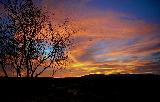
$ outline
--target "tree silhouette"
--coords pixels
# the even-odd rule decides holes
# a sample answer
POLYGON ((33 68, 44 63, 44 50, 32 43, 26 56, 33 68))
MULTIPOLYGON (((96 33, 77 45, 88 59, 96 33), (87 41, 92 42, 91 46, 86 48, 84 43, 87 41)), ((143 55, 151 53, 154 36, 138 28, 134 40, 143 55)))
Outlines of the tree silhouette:
POLYGON ((53 21, 49 21, 49 16, 47 16, 47 13, 34 4, 32 0, 7 0, 5 3, 1 1, 0 3, 4 6, 5 10, 6 10, 4 15, 6 15, 0 18, 0 64, 5 76, 10 76, 12 72, 13 73, 18 77, 37 77, 43 73, 46 69, 52 69, 53 74, 53 76, 55 72, 63 70, 69 64, 70 60, 68 53, 69 49, 72 44, 71 39, 72 34, 76 33, 76 30, 75 30, 71 28, 69 18, 66 18, 62 24, 57 24, 53 25, 53 21))

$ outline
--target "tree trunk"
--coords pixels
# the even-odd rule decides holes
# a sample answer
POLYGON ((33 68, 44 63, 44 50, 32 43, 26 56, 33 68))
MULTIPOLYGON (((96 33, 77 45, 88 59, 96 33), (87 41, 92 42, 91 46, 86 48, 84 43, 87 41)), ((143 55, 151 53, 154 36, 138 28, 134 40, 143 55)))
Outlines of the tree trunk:
POLYGON ((8 75, 6 71, 2 62, 0 63, 5 76, 6 77, 8 77, 8 75))

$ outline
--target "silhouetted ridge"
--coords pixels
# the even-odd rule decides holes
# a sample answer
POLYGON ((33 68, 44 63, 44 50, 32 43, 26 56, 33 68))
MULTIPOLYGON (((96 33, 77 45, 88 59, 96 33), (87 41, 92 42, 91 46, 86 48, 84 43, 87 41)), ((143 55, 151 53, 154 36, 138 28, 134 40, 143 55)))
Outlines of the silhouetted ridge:
POLYGON ((108 75, 102 74, 91 74, 87 75, 81 77, 83 78, 136 78, 134 79, 139 78, 158 78, 156 77, 160 78, 160 75, 150 74, 112 74, 108 75))

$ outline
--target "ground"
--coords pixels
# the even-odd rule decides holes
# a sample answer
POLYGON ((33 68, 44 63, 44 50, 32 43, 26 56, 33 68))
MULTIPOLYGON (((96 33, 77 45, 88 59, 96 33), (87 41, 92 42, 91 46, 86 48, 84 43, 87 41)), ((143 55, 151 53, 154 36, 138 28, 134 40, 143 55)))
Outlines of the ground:
POLYGON ((139 102, 140 100, 144 101, 145 99, 150 100, 150 102, 155 102, 155 100, 159 99, 160 86, 159 81, 160 83, 160 76, 158 75, 108 75, 110 76, 102 75, 88 75, 90 76, 86 76, 79 78, 66 78, 62 79, 44 78, 0 78, 0 96, 2 101, 0 102, 116 102, 127 101, 129 102, 134 100, 135 102, 139 102))

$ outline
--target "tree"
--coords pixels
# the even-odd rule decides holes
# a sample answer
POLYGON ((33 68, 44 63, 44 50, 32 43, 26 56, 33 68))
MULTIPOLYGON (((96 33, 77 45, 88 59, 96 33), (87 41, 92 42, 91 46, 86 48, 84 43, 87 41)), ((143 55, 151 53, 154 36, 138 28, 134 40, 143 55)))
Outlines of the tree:
POLYGON ((68 18, 63 21, 65 22, 61 24, 57 24, 53 25, 53 21, 49 21, 49 16, 48 18, 47 13, 34 4, 32 0, 7 0, 7 2, 0 2, 2 4, 3 4, 6 10, 5 15, 7 16, 1 17, 0 24, 0 35, 1 33, 0 40, 0 64, 2 69, 6 76, 11 75, 7 73, 15 72, 17 77, 19 77, 25 76, 28 77, 37 77, 42 74, 45 70, 49 68, 52 69, 53 74, 53 76, 55 72, 63 70, 69 64, 70 60, 68 53, 69 49, 72 44, 71 39, 72 34, 76 33, 76 30, 72 29, 70 25, 70 22, 68 18))

